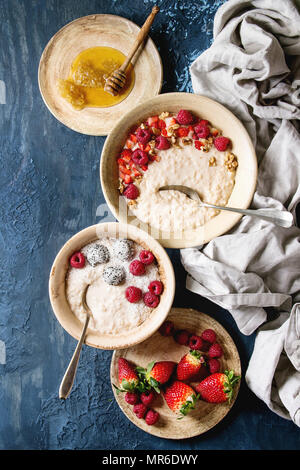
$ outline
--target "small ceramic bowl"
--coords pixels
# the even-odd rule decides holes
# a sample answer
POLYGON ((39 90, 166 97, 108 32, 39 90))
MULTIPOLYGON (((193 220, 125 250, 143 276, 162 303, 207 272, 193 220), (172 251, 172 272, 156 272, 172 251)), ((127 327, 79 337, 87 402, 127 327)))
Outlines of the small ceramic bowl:
POLYGON ((158 263, 160 277, 164 285, 164 290, 161 296, 159 305, 153 310, 151 314, 142 324, 135 328, 120 334, 102 334, 94 330, 88 329, 85 343, 90 346, 102 349, 123 349, 139 343, 151 336, 160 326, 167 316, 172 306, 175 290, 175 280, 173 268, 170 260, 165 250, 157 241, 142 230, 130 225, 108 222, 110 223, 101 223, 87 228, 74 235, 61 249, 56 257, 51 270, 49 282, 49 294, 51 303, 55 316, 65 330, 72 336, 77 339, 80 337, 83 325, 72 312, 68 303, 66 295, 66 276, 69 265, 69 259, 72 254, 80 249, 87 244, 103 237, 122 238, 129 238, 146 249, 152 251, 158 263))
MULTIPOLYGON (((120 222, 133 223, 137 224, 138 219, 129 214, 127 209, 123 210, 127 203, 120 204, 120 200, 124 200, 119 193, 117 157, 123 146, 129 131, 134 125, 145 120, 148 116, 158 115, 164 111, 177 113, 181 109, 187 109, 199 116, 211 122, 214 127, 221 129, 224 135, 230 138, 233 144, 233 151, 238 159, 238 166, 235 180, 235 184, 227 205, 233 207, 245 209, 249 207, 255 190, 257 179, 257 160, 254 148, 250 138, 242 123, 228 110, 220 104, 206 97, 188 93, 167 93, 155 97, 129 111, 123 118, 119 120, 107 139, 103 148, 100 165, 100 177, 104 196, 111 211, 120 222)), ((241 215, 233 212, 221 211, 218 215, 211 219, 203 226, 183 231, 180 236, 171 232, 166 239, 165 234, 146 224, 140 222, 142 229, 152 234, 166 247, 173 248, 182 248, 199 246, 227 232, 239 221, 241 215)))

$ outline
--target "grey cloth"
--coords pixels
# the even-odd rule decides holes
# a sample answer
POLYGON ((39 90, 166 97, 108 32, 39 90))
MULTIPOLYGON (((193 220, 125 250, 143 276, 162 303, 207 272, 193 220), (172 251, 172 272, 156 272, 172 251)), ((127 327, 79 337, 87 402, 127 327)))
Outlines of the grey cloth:
MULTIPOLYGON (((210 97, 223 104, 241 119, 254 142, 259 162, 258 183, 251 208, 273 207, 294 212, 300 197, 300 137, 299 133, 300 101, 300 14, 291 0, 229 0, 217 11, 214 24, 214 41, 211 47, 195 60, 190 69, 194 92, 210 97)), ((246 374, 247 385, 274 411, 284 418, 291 419, 300 427, 300 248, 299 244, 300 230, 296 227, 284 229, 257 218, 246 216, 228 233, 215 239, 203 247, 181 250, 181 260, 188 274, 186 284, 188 289, 205 297, 230 311, 242 333, 248 335, 257 330, 255 345, 246 374), (264 307, 274 307, 278 312, 278 319, 265 323, 268 318, 264 307)))

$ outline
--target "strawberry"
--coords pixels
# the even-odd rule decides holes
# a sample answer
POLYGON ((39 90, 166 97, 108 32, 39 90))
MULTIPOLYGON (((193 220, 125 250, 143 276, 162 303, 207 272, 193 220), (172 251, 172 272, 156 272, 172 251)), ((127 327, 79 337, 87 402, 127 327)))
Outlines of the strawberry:
POLYGON ((205 401, 211 403, 222 403, 227 401, 230 403, 233 396, 234 387, 240 379, 240 376, 236 376, 232 370, 221 373, 215 373, 209 376, 195 386, 196 391, 199 393, 201 398, 205 401))
POLYGON ((167 387, 163 393, 164 398, 168 406, 173 412, 177 413, 181 413, 183 418, 190 410, 195 408, 196 401, 199 397, 195 393, 192 387, 180 381, 174 381, 171 385, 167 387))
POLYGON ((121 390, 118 391, 133 391, 137 388, 139 383, 139 379, 137 374, 135 370, 135 367, 124 358, 120 358, 118 362, 118 371, 119 385, 121 386, 121 390))
POLYGON ((144 380, 153 388, 154 388, 157 393, 160 393, 160 386, 168 382, 174 370, 176 363, 169 361, 161 361, 159 362, 152 362, 148 364, 147 369, 141 367, 137 367, 137 371, 139 375, 140 379, 144 380))
POLYGON ((201 368, 202 364, 205 362, 203 357, 198 350, 190 350, 187 354, 182 357, 177 367, 177 378, 180 380, 187 380, 191 378, 197 374, 201 368))

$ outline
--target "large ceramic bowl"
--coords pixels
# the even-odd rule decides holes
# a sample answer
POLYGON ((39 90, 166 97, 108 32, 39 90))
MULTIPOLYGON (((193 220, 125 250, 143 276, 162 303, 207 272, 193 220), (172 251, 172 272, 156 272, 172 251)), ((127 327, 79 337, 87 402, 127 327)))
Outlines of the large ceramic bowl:
POLYGON ((68 303, 66 296, 66 276, 69 265, 69 259, 72 254, 80 249, 87 244, 93 241, 104 237, 123 238, 129 238, 145 248, 152 251, 158 263, 160 277, 164 285, 164 290, 161 296, 159 305, 154 309, 149 317, 139 326, 129 331, 119 334, 103 334, 99 333, 94 330, 88 329, 85 343, 90 346, 102 349, 122 349, 140 343, 152 335, 160 326, 167 316, 171 308, 175 291, 175 281, 173 268, 170 260, 166 252, 160 244, 145 232, 133 226, 111 222, 112 223, 103 223, 91 226, 79 232, 66 242, 57 255, 53 264, 50 275, 49 286, 49 294, 52 307, 57 319, 65 330, 76 339, 79 339, 83 325, 72 312, 68 303))
MULTIPOLYGON (((257 159, 253 145, 247 132, 239 120, 228 110, 220 104, 204 96, 186 93, 170 93, 160 95, 145 102, 127 113, 116 125, 108 137, 103 148, 100 165, 100 175, 102 188, 107 204, 114 215, 120 222, 133 223, 137 226, 138 221, 124 209, 123 197, 120 198, 118 187, 118 175, 117 156, 123 146, 129 130, 133 125, 152 115, 157 115, 164 111, 177 112, 181 109, 187 109, 191 111, 212 123, 214 127, 221 129, 225 135, 231 139, 233 146, 233 151, 239 162, 233 191, 228 202, 228 206, 242 208, 249 207, 255 190, 257 179, 257 159)), ((141 222, 140 227, 152 234, 166 247, 175 248, 181 248, 198 246, 208 242, 214 238, 225 233, 233 227, 242 216, 239 214, 221 210, 218 215, 211 219, 203 226, 183 231, 181 235, 169 233, 168 236, 141 222)))

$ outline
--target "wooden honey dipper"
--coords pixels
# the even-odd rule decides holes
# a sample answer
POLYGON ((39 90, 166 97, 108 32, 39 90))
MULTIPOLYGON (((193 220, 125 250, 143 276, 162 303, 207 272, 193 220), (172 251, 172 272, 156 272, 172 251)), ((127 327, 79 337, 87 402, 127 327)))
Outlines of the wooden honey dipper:
POLYGON ((124 86, 126 81, 126 70, 132 58, 141 44, 144 40, 148 34, 148 33, 156 15, 159 11, 159 6, 154 6, 151 13, 146 20, 139 33, 131 49, 124 62, 119 69, 115 70, 107 79, 104 87, 104 91, 108 92, 114 96, 117 95, 124 86))

